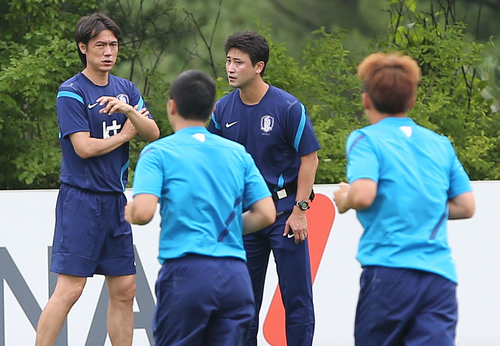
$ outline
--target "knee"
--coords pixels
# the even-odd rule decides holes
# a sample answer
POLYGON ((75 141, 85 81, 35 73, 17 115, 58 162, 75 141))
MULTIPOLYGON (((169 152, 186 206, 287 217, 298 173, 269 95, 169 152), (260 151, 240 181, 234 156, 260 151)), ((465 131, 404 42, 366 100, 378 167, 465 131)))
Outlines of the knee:
POLYGON ((83 291, 84 285, 70 285, 72 286, 67 286, 63 288, 57 288, 56 286, 56 289, 54 293, 54 298, 65 302, 68 304, 73 305, 80 297, 83 291))
POLYGON ((109 292, 110 294, 110 299, 119 302, 132 302, 136 295, 136 287, 135 283, 129 285, 120 287, 115 290, 109 292))

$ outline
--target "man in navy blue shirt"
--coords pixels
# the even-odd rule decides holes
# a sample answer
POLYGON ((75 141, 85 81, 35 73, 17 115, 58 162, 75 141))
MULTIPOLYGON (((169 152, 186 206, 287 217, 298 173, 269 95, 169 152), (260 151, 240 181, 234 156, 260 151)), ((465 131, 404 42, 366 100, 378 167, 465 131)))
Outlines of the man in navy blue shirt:
POLYGON ((310 120, 303 104, 292 95, 264 82, 263 77, 269 57, 269 48, 266 39, 256 32, 235 33, 226 40, 225 49, 227 58, 226 67, 229 84, 237 89, 220 99, 216 104, 209 126, 210 131, 244 145, 255 161, 273 195, 277 212, 277 219, 274 224, 260 231, 244 236, 244 242, 248 260, 247 264, 251 276, 257 311, 254 323, 247 345, 257 345, 258 315, 261 306, 266 272, 271 249, 276 260, 279 282, 286 314, 286 332, 288 345, 311 345, 314 331, 314 313, 312 295, 312 282, 307 238, 308 232, 306 214, 311 196, 318 162, 317 152, 320 148, 310 120))
POLYGON ((135 294, 135 262, 131 229, 123 214, 126 199, 123 192, 127 183, 129 159, 129 141, 138 134, 148 141, 155 141, 159 136, 159 129, 147 110, 140 94, 132 82, 109 74, 116 61, 121 33, 120 28, 108 17, 100 12, 83 18, 77 23, 75 36, 79 55, 85 69, 61 85, 57 97, 57 110, 62 151, 61 184, 56 207, 56 222, 50 270, 58 274, 56 288, 40 317, 37 328, 37 346, 54 344, 70 309, 81 295, 87 279, 95 274, 105 275, 110 299, 108 309, 108 332, 113 345, 131 345, 134 325, 132 305, 135 294))

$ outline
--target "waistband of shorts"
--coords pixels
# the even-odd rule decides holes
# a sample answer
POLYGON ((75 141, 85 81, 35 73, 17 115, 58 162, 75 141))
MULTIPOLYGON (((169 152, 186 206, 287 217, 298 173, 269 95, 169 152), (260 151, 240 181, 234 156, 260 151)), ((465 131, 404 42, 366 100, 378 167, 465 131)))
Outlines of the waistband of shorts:
POLYGON ((84 193, 95 195, 109 196, 113 196, 118 197, 123 195, 123 192, 109 191, 97 191, 86 189, 68 184, 64 183, 62 183, 60 187, 70 188, 78 190, 84 193))

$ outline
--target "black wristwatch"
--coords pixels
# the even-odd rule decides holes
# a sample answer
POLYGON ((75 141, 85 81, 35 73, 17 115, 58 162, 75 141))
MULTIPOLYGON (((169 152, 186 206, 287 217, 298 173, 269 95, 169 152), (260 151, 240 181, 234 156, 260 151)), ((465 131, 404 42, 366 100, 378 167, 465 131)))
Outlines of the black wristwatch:
POLYGON ((296 201, 295 203, 295 206, 299 207, 302 211, 305 211, 310 208, 309 203, 308 201, 304 200, 300 201, 296 201))

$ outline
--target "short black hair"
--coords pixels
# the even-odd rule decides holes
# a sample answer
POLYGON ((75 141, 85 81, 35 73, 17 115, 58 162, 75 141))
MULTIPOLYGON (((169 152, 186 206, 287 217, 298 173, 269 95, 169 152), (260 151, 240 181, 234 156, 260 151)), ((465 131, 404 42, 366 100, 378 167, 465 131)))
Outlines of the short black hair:
POLYGON ((169 98, 175 101, 178 109, 178 114, 183 118, 189 120, 194 120, 207 121, 212 113, 215 102, 216 94, 216 85, 212 78, 202 71, 196 70, 189 70, 182 73, 175 79, 170 88, 169 93, 169 98))
POLYGON ((97 36, 100 32, 104 30, 108 30, 112 31, 116 38, 120 41, 122 37, 121 29, 119 27, 113 20, 103 13, 94 13, 94 14, 80 18, 76 26, 75 35, 75 39, 80 59, 83 66, 86 67, 87 63, 86 59, 86 55, 81 52, 78 46, 80 42, 87 45, 90 40, 97 36))
POLYGON ((235 33, 227 38, 225 45, 225 53, 227 54, 230 49, 234 48, 240 50, 245 53, 249 55, 253 66, 255 66, 258 62, 262 61, 264 62, 264 66, 260 74, 264 77, 264 72, 268 62, 269 58, 269 46, 267 40, 260 34, 254 31, 244 31, 235 33))

